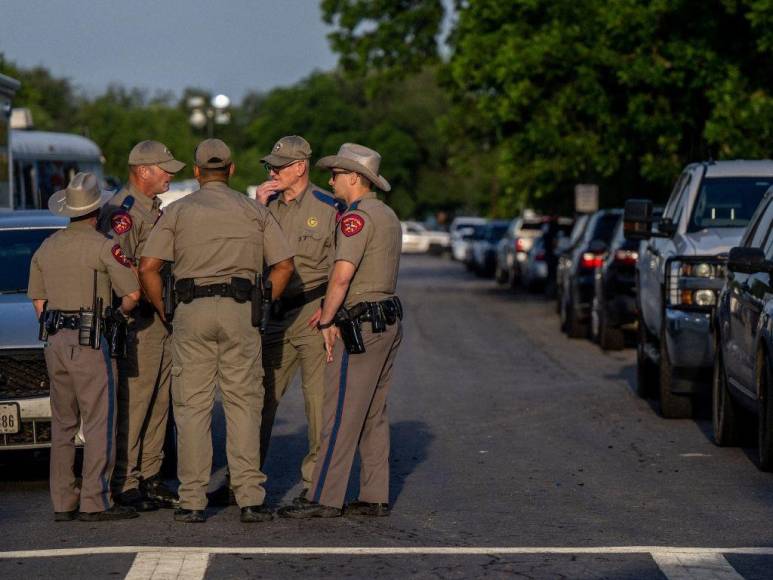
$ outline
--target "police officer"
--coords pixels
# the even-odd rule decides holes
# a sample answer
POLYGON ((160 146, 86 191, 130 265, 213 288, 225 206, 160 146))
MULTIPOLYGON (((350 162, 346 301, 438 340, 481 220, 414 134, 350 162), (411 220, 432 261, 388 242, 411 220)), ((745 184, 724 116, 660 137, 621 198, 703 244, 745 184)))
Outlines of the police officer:
MULTIPOLYGON (((165 485, 160 476, 170 399, 171 341, 167 327, 147 300, 142 299, 131 315, 127 345, 127 358, 119 360, 117 454, 112 486, 116 502, 143 511, 177 506, 177 495, 165 485)), ((141 141, 129 153, 129 177, 127 186, 115 195, 101 210, 100 229, 117 237, 124 253, 136 265, 152 228, 161 214, 158 194, 168 191, 170 179, 186 165, 174 158, 166 146, 156 141, 141 141)))
POLYGON ((346 200, 349 206, 338 225, 334 268, 331 272, 319 325, 324 337, 328 364, 325 373, 324 417, 322 442, 310 489, 309 501, 282 508, 279 515, 292 518, 335 517, 341 514, 355 451, 359 448, 361 467, 359 500, 346 507, 347 514, 381 516, 389 514, 389 426, 386 414, 386 400, 391 382, 395 358, 402 336, 401 322, 402 308, 395 293, 401 246, 401 229, 398 217, 371 191, 372 185, 388 192, 391 186, 379 173, 381 156, 375 151, 360 145, 348 143, 341 146, 337 155, 321 158, 317 166, 331 170, 330 184, 336 194, 346 200))
POLYGON ((325 357, 324 342, 314 320, 312 324, 308 322, 319 309, 327 288, 327 278, 333 259, 337 213, 346 207, 328 192, 309 181, 311 146, 302 136, 285 136, 277 141, 270 154, 261 159, 270 177, 257 188, 257 199, 266 205, 285 233, 294 254, 294 273, 281 299, 276 303, 273 317, 263 338, 263 357, 265 396, 261 427, 261 466, 267 454, 273 425, 279 402, 300 366, 307 423, 308 451, 301 465, 303 488, 299 501, 305 498, 317 458, 321 431, 325 357))
POLYGON ((195 152, 194 174, 201 186, 199 190, 169 206, 152 231, 142 253, 139 269, 144 291, 162 317, 163 305, 160 271, 164 261, 173 261, 178 305, 175 313, 172 340, 172 397, 178 437, 178 469, 180 506, 175 512, 175 520, 185 522, 204 522, 212 459, 211 426, 215 382, 220 386, 227 426, 227 455, 232 487, 241 512, 241 522, 257 522, 272 519, 272 513, 263 505, 265 477, 259 469, 259 437, 261 409, 263 397, 260 335, 252 320, 251 299, 255 298, 253 282, 265 263, 270 266, 274 297, 280 296, 292 273, 292 253, 278 224, 265 207, 227 186, 234 171, 230 150, 222 140, 209 139, 200 143, 195 152))
POLYGON ((87 521, 127 519, 138 515, 134 509, 113 504, 109 484, 115 458, 115 368, 105 338, 100 338, 94 318, 103 315, 94 308, 99 297, 107 307, 111 304, 111 287, 121 299, 120 309, 126 314, 135 306, 140 294, 137 279, 119 244, 96 231, 99 210, 111 194, 102 194, 97 176, 91 173, 77 173, 65 190, 58 191, 48 200, 51 213, 72 218, 67 227, 47 238, 32 257, 28 294, 43 325, 41 337, 48 335, 44 352, 49 377, 52 418, 52 438, 50 464, 50 489, 56 521, 68 521, 77 518, 87 521), (74 440, 82 421, 85 441, 81 486, 79 490, 74 473, 75 449, 74 440))

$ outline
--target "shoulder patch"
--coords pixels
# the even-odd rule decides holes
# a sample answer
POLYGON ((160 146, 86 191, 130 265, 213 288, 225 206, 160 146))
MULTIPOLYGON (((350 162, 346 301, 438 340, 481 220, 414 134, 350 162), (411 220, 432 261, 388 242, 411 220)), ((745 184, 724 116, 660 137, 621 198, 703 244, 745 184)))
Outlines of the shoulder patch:
POLYGON ((121 235, 126 233, 132 229, 133 225, 133 221, 130 214, 122 206, 122 208, 114 212, 110 218, 111 228, 116 234, 121 235))
POLYGON ((346 204, 343 202, 333 197, 318 190, 313 190, 313 194, 317 199, 323 203, 332 207, 337 210, 337 212, 341 213, 346 210, 346 204))
POLYGON ((341 232, 347 237, 353 236, 359 233, 363 228, 365 224, 364 220, 360 215, 352 213, 348 213, 342 217, 340 223, 341 232))
POLYGON ((119 244, 115 244, 111 249, 111 253, 116 261, 127 268, 131 266, 131 261, 125 254, 119 244))

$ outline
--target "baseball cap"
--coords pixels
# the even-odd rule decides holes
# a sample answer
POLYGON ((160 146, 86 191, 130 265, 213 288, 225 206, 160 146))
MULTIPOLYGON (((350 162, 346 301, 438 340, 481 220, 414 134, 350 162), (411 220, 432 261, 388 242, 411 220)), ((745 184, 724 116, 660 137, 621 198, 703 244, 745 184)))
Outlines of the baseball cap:
POLYGON ((129 155, 129 165, 158 165, 162 169, 170 173, 176 173, 186 166, 185 164, 175 159, 167 147, 158 141, 146 140, 135 145, 132 149, 129 155))
POLYGON ((195 163, 198 167, 208 169, 224 168, 231 164, 231 152, 227 145, 220 139, 206 139, 197 145, 194 156, 195 163))
POLYGON ((310 144, 302 137, 297 135, 284 136, 276 142, 272 149, 271 153, 261 159, 261 162, 274 166, 280 166, 285 165, 294 161, 309 159, 312 152, 310 144))

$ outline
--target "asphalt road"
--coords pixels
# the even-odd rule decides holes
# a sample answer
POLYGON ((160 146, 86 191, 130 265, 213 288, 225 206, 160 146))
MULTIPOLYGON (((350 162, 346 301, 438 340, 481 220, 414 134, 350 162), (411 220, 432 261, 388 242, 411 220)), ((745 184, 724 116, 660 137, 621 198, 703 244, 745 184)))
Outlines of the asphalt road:
MULTIPOLYGON (((405 334, 389 404, 392 434, 391 517, 378 519, 280 520, 258 525, 240 525, 236 507, 211 509, 206 525, 175 524, 170 511, 151 512, 131 521, 108 524, 53 523, 48 496, 46 458, 0 459, 0 578, 134 578, 469 577, 588 578, 773 578, 773 476, 756 469, 753 449, 719 449, 711 443, 709 420, 663 420, 657 415, 655 403, 638 399, 633 390, 636 360, 632 350, 605 354, 588 341, 567 339, 560 333, 552 302, 524 294, 514 295, 468 273, 459 264, 430 256, 405 256, 402 262, 399 291, 406 307, 405 334)), ((274 507, 290 501, 299 491, 297 467, 304 452, 305 430, 300 390, 294 387, 282 404, 267 466, 269 501, 274 507)), ((223 478, 222 420, 219 416, 216 465, 213 486, 223 478)), ((356 480, 350 487, 350 497, 356 496, 356 480)))

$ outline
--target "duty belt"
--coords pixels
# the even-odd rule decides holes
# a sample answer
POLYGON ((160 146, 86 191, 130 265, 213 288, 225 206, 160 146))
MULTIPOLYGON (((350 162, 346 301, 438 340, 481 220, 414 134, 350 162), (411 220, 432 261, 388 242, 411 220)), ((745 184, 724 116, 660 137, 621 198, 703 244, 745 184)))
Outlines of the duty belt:
POLYGON ((392 297, 378 302, 361 302, 348 309, 349 316, 354 320, 361 322, 371 322, 373 332, 383 332, 386 326, 394 323, 403 318, 403 311, 401 301, 396 295, 392 297))
POLYGON ((325 283, 308 291, 302 292, 286 298, 284 296, 275 302, 274 310, 274 314, 280 318, 286 313, 301 307, 319 298, 324 297, 327 289, 327 283, 325 283))
POLYGON ((215 296, 228 297, 233 297, 233 294, 230 283, 222 283, 218 284, 214 284, 202 286, 194 286, 193 298, 211 297, 215 296))
POLYGON ((178 280, 175 284, 175 291, 179 302, 188 303, 195 299, 207 297, 229 297, 240 303, 250 300, 255 287, 249 280, 243 278, 233 277, 229 283, 220 283, 201 286, 197 286, 191 278, 178 280))

